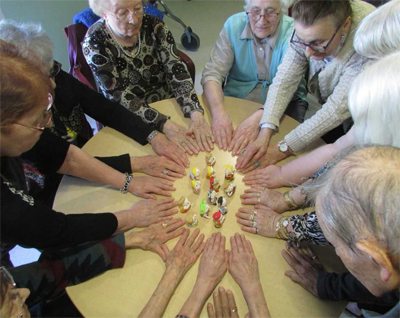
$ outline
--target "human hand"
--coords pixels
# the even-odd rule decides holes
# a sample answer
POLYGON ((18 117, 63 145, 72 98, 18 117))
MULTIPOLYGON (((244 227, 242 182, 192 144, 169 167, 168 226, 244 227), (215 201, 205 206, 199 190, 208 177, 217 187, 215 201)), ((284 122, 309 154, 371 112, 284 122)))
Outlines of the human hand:
POLYGON ((259 132, 259 123, 262 115, 262 111, 258 110, 253 114, 242 122, 235 130, 231 141, 227 150, 231 151, 234 156, 239 155, 244 148, 251 142, 256 139, 259 132))
POLYGON ((127 210, 128 218, 131 218, 132 220, 133 227, 146 227, 150 225, 155 223, 164 222, 170 219, 173 215, 179 212, 177 207, 178 203, 171 198, 167 199, 159 200, 148 199, 150 200, 142 200, 134 204, 131 208, 127 210))
POLYGON ((246 189, 244 193, 240 196, 242 205, 257 205, 259 204, 268 207, 273 210, 277 213, 282 213, 291 209, 288 204, 283 197, 283 193, 273 190, 267 188, 257 187, 253 187, 249 189, 246 189))
POLYGON ((214 147, 214 139, 210 127, 206 121, 203 114, 198 111, 191 111, 191 122, 190 127, 188 131, 192 136, 194 136, 198 146, 199 146, 201 151, 205 151, 210 152, 214 147))
POLYGON ((259 168, 261 163, 259 160, 266 154, 268 147, 269 142, 272 134, 272 130, 268 128, 263 128, 259 133, 256 139, 240 152, 240 154, 237 159, 236 168, 241 171, 250 171, 259 168))
POLYGON ((248 172, 242 171, 246 174, 243 179, 244 183, 249 186, 258 186, 272 188, 278 188, 287 185, 281 177, 281 167, 274 165, 269 165, 269 166, 262 168, 257 169, 247 173, 248 172))
POLYGON ((223 287, 219 287, 218 290, 214 291, 213 296, 213 300, 214 306, 211 302, 207 304, 207 312, 209 318, 234 318, 239 317, 235 300, 233 293, 229 290, 225 290, 223 287))
POLYGON ((250 233, 257 234, 267 237, 275 237, 276 231, 276 225, 281 216, 268 207, 261 205, 257 205, 254 207, 241 207, 236 214, 237 221, 241 226, 242 230, 250 233))
POLYGON ((194 230, 189 237, 190 231, 185 229, 179 240, 176 244, 172 251, 168 255, 166 261, 166 269, 167 271, 171 270, 183 277, 185 274, 196 261, 202 252, 205 246, 204 239, 204 234, 198 234, 200 233, 199 229, 194 230))
POLYGON ((249 286, 257 285, 260 281, 257 259, 255 255, 250 241, 246 239, 244 235, 239 235, 241 234, 237 233, 230 238, 231 248, 229 255, 228 268, 230 273, 234 279, 238 284, 243 291, 243 289, 247 290, 249 286))
POLYGON ((183 167, 189 167, 189 162, 188 157, 184 150, 180 147, 174 142, 170 140, 163 134, 157 134, 150 143, 155 153, 161 156, 164 156, 170 159, 179 165, 183 167))
POLYGON ((167 257, 169 250, 167 246, 164 243, 182 234, 184 230, 182 226, 186 223, 184 221, 178 218, 172 219, 161 223, 153 224, 141 231, 130 231, 125 233, 125 248, 140 248, 144 250, 148 250, 157 253, 165 262, 167 257))
POLYGON ((293 281, 298 284, 318 298, 317 284, 318 276, 319 272, 324 271, 323 267, 316 256, 314 254, 309 247, 298 248, 288 244, 287 250, 282 250, 282 255, 291 268, 292 270, 285 271, 285 275, 289 277, 293 281))
POLYGON ((199 269, 197 277, 197 281, 201 281, 206 284, 211 288, 210 293, 223 277, 227 269, 228 255, 225 249, 225 237, 218 233, 214 233, 206 242, 205 248, 200 260, 199 269))
POLYGON ((164 179, 148 176, 134 176, 133 179, 129 185, 128 190, 131 193, 138 196, 149 199, 154 199, 157 197, 153 194, 157 194, 165 196, 171 196, 171 192, 175 190, 173 186, 172 182, 164 179))
POLYGON ((185 152, 190 155, 199 154, 200 148, 197 143, 196 140, 192 137, 190 132, 183 127, 176 124, 168 120, 164 126, 164 132, 168 138, 172 141, 185 152))
POLYGON ((185 175, 185 171, 183 167, 170 160, 163 156, 148 155, 148 156, 135 157, 131 157, 131 163, 132 169, 136 172, 140 172, 156 177, 160 177, 172 181, 185 175))
POLYGON ((233 127, 232 122, 228 114, 224 111, 217 114, 213 114, 212 125, 212 130, 214 135, 215 141, 220 149, 227 150, 232 140, 233 135, 234 131, 233 127))

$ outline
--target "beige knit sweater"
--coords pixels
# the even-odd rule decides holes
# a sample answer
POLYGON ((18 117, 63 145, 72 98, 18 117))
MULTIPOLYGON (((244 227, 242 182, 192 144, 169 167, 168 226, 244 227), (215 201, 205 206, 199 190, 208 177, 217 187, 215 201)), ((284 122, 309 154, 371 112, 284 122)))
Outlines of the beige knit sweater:
MULTIPOLYGON (((374 10, 374 6, 359 0, 352 0, 351 4, 353 12, 351 29, 341 50, 320 72, 318 78, 318 85, 315 90, 322 104, 321 109, 285 136, 285 140, 291 149, 295 152, 303 150, 314 141, 350 117, 347 101, 349 89, 353 80, 362 69, 367 60, 356 53, 353 48, 353 40, 357 26, 364 17, 374 10)), ((269 123, 279 127, 279 123, 302 77, 309 67, 309 80, 319 70, 323 67, 325 62, 312 59, 308 60, 305 56, 298 53, 289 45, 284 58, 270 87, 264 107, 264 113, 260 123, 269 123)))

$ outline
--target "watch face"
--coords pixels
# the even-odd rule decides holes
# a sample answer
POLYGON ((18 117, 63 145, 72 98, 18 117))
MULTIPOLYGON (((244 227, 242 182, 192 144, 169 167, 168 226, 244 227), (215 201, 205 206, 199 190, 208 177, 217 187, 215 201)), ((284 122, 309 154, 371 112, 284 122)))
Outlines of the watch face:
POLYGON ((286 152, 288 149, 288 144, 287 146, 286 142, 282 142, 280 143, 279 144, 279 150, 282 152, 286 152))

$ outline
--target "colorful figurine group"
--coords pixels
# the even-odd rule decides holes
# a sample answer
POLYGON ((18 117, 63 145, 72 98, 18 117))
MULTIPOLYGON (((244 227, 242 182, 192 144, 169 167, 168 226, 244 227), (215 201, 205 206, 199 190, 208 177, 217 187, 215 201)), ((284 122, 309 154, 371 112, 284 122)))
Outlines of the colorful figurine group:
MULTIPOLYGON (((206 178, 209 179, 209 189, 207 195, 207 200, 203 199, 200 204, 200 216, 209 219, 210 208, 209 204, 218 206, 218 210, 211 215, 216 228, 221 228, 225 220, 225 217, 228 211, 227 206, 227 199, 222 195, 218 195, 221 185, 216 175, 214 167, 216 160, 212 153, 208 153, 206 156, 206 162, 207 166, 206 171, 206 178)), ((236 185, 233 183, 235 171, 234 167, 231 165, 225 165, 224 183, 223 188, 225 193, 229 198, 233 195, 236 189, 236 185)), ((195 194, 199 194, 201 189, 200 174, 200 169, 194 166, 190 171, 189 178, 190 176, 192 190, 195 194)), ((190 201, 186 198, 182 198, 178 201, 179 210, 182 214, 188 212, 191 207, 190 201)), ((198 223, 197 214, 187 215, 186 222, 188 226, 196 226, 198 223)))

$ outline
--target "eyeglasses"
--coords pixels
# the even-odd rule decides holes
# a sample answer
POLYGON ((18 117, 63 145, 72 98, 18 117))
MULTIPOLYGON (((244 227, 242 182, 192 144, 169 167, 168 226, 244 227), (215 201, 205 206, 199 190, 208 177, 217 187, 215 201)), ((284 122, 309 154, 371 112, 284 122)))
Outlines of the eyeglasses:
POLYGON ((62 68, 62 64, 56 61, 53 61, 53 65, 50 70, 49 72, 49 76, 53 78, 55 78, 60 72, 62 68))
POLYGON ((39 125, 35 126, 31 126, 17 122, 11 123, 13 124, 32 129, 40 131, 44 131, 46 129, 45 128, 49 127, 50 123, 51 123, 52 115, 51 109, 52 109, 54 103, 52 94, 49 93, 48 96, 48 100, 49 102, 47 106, 45 111, 43 113, 43 117, 39 125))
POLYGON ((271 8, 262 9, 257 7, 252 7, 254 8, 250 8, 250 10, 246 11, 246 14, 252 18, 253 20, 258 21, 263 16, 268 19, 275 19, 279 16, 280 12, 278 11, 277 13, 275 9, 271 8))
POLYGON ((143 15, 143 7, 141 6, 142 7, 133 8, 132 10, 130 9, 121 9, 116 13, 114 13, 110 11, 108 11, 108 13, 115 17, 118 21, 123 22, 129 21, 129 18, 133 16, 134 17, 141 17, 139 16, 143 15))
MULTIPOLYGON (((295 29, 293 32, 291 37, 290 42, 293 48, 296 49, 296 47, 305 50, 307 46, 308 47, 315 52, 320 53, 325 53, 327 49, 335 37, 342 25, 339 25, 335 32, 330 39, 327 44, 323 46, 312 44, 306 43, 300 40, 296 40, 294 37, 295 37, 295 29)), ((296 37, 297 39, 297 34, 296 37)))

